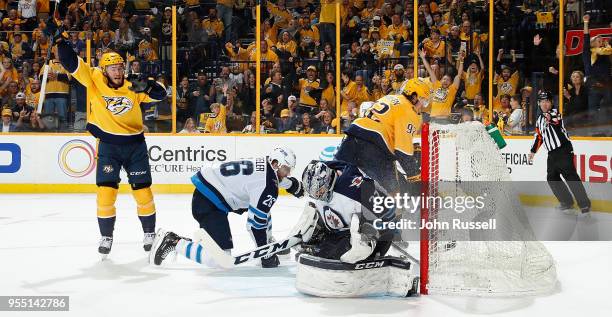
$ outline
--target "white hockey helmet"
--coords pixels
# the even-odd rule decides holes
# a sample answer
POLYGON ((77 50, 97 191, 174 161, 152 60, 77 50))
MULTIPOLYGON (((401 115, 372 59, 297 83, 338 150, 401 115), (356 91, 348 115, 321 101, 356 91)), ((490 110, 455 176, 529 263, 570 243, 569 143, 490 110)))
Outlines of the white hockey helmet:
POLYGON ((273 161, 278 161, 278 168, 285 166, 292 170, 296 167, 296 157, 294 153, 291 149, 284 147, 279 147, 272 150, 272 151, 268 156, 268 161, 271 165, 273 161))

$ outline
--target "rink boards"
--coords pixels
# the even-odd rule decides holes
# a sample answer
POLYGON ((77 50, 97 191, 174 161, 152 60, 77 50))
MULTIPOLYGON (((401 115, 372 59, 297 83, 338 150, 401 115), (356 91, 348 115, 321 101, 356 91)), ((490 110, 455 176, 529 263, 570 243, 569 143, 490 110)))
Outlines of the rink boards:
MULTIPOLYGON (((186 193, 194 191, 189 178, 202 167, 242 158, 264 155, 277 146, 287 146, 295 151, 297 158, 297 177, 309 161, 315 159, 327 160, 332 158, 342 138, 338 136, 266 136, 244 135, 204 136, 148 135, 147 142, 155 192, 163 193, 186 193)), ((20 135, 13 134, 0 136, 0 193, 17 192, 25 193, 34 192, 44 193, 49 192, 91 192, 95 191, 96 139, 87 135, 20 135)), ((573 142, 577 169, 596 205, 596 210, 612 211, 612 139, 575 139, 573 142)), ((514 181, 544 181, 546 177, 546 154, 544 148, 536 156, 533 164, 528 164, 527 155, 533 141, 529 138, 507 138, 507 147, 502 150, 502 158, 506 163, 514 181)), ((536 182, 532 188, 521 188, 521 199, 531 205, 551 205, 554 200, 548 188, 536 182)), ((122 170, 122 182, 128 178, 122 170)))

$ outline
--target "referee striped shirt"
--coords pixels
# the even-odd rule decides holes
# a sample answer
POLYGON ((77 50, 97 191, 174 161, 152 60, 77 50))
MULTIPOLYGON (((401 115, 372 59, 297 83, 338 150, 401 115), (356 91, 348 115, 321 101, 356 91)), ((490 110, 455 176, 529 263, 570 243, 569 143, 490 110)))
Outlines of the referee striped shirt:
POLYGON ((533 144, 531 150, 532 153, 536 153, 542 144, 550 152, 571 142, 563 123, 561 116, 556 109, 553 109, 548 112, 541 114, 537 118, 533 144), (549 119, 547 118, 546 114, 550 115, 549 119))

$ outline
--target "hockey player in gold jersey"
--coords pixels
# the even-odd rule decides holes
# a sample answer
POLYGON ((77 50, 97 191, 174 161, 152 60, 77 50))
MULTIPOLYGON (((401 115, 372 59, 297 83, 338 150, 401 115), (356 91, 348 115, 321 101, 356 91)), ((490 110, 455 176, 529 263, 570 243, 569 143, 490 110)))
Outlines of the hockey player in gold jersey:
POLYGON ((356 119, 345 131, 346 135, 335 157, 336 159, 354 164, 379 183, 390 193, 397 193, 400 189, 400 184, 404 183, 396 172, 395 163, 397 161, 406 174, 410 176, 416 174, 418 170, 418 160, 414 154, 413 137, 419 132, 421 124, 421 109, 427 105, 430 91, 421 79, 409 79, 401 89, 401 94, 384 96, 368 109, 363 118, 356 119))
POLYGON ((97 212, 99 228, 102 236, 98 250, 104 257, 111 251, 116 213, 115 204, 120 180, 119 173, 122 168, 126 171, 137 205, 137 210, 144 233, 144 250, 149 252, 155 233, 155 207, 150 187, 152 182, 147 149, 144 137, 141 104, 159 101, 166 97, 165 87, 151 79, 144 81, 129 81, 125 79, 124 59, 116 52, 107 52, 102 55, 98 67, 91 67, 73 51, 70 43, 62 36, 61 29, 55 32, 60 62, 70 75, 87 88, 88 98, 91 106, 86 129, 97 139, 97 170, 96 174, 97 194, 97 212))

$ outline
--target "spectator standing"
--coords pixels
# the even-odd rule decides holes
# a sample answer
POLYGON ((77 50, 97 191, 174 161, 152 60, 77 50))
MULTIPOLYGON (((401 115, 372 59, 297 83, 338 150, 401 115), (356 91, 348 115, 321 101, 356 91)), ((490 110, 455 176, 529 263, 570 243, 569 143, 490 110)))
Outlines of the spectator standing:
POLYGON ((321 8, 319 18, 319 24, 318 26, 320 34, 320 40, 322 44, 328 43, 332 43, 334 46, 336 42, 336 33, 335 29, 336 17, 336 7, 335 0, 321 0, 321 8))
POLYGON ((33 30, 36 26, 37 22, 37 0, 18 0, 18 12, 22 19, 23 18, 22 24, 25 31, 29 31, 33 30))
POLYGON ((583 50, 582 55, 586 79, 586 85, 589 89, 588 104, 590 115, 595 121, 608 120, 597 115, 598 111, 605 107, 612 107, 612 67, 609 55, 612 55, 612 48, 608 42, 604 42, 603 38, 599 36, 590 38, 589 22, 590 18, 588 14, 583 17, 583 50))
POLYGON ((310 94, 311 91, 320 87, 320 81, 316 78, 316 74, 317 70, 315 66, 311 65, 307 67, 306 78, 299 79, 299 83, 300 95, 299 99, 300 107, 299 111, 302 113, 306 112, 310 113, 315 106, 316 108, 317 102, 310 94))
POLYGON ((505 132, 510 135, 522 135, 524 132, 524 111, 521 107, 521 99, 522 99, 520 95, 515 95, 511 97, 510 104, 512 111, 510 115, 507 120, 507 124, 505 126, 505 132))
POLYGON ((584 84, 584 73, 580 71, 574 71, 571 75, 569 84, 567 88, 564 88, 563 94, 567 101, 565 105, 563 111, 564 109, 566 120, 569 115, 573 115, 582 113, 586 113, 588 109, 588 88, 584 84))
MULTIPOLYGON (((224 29, 225 35, 225 42, 228 42, 232 40, 232 26, 233 8, 235 4, 236 0, 217 0, 216 10, 215 15, 217 11, 219 16, 222 21, 222 27, 223 25, 222 32, 224 29)), ((218 33, 220 37, 222 33, 218 33)))
MULTIPOLYGON (((181 123, 185 122, 189 119, 193 119, 195 110, 190 98, 193 94, 189 86, 189 80, 187 76, 183 76, 181 80, 178 87, 176 96, 177 100, 177 105, 176 114, 177 122, 181 123)), ((182 127, 177 127, 178 130, 182 129, 182 127)))
MULTIPOLYGON (((61 130, 66 122, 68 111, 68 107, 70 83, 71 76, 65 69, 57 58, 57 47, 52 48, 52 59, 49 63, 49 67, 42 113, 55 115, 58 117, 59 127, 61 130)), ((40 72, 40 76, 43 77, 44 67, 40 72)))
POLYGON ((16 125, 12 123, 12 114, 10 109, 2 109, 2 127, 1 132, 3 133, 14 132, 18 129, 16 125))

